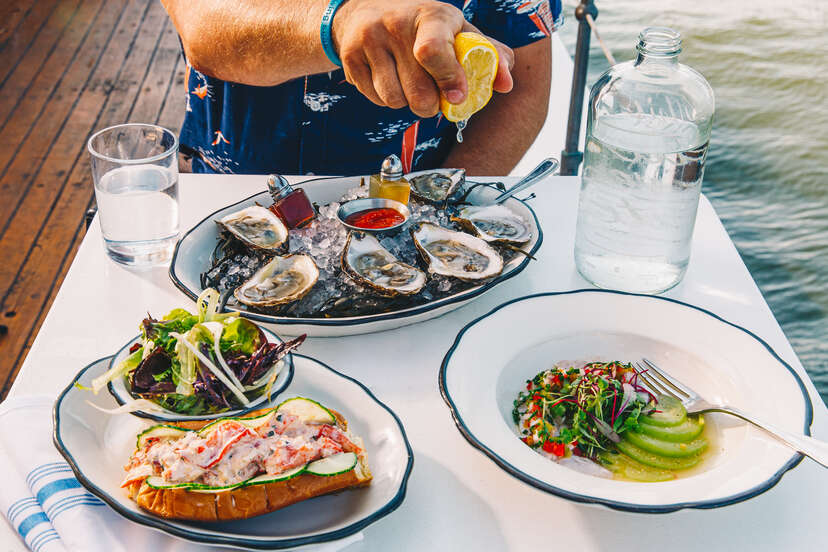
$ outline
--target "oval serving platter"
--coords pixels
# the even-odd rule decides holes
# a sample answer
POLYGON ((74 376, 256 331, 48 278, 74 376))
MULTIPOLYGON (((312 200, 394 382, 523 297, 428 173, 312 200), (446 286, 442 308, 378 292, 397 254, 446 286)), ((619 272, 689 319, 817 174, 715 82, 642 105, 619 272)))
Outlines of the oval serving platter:
POLYGON ((512 417, 513 402, 530 378, 559 361, 636 361, 644 357, 713 402, 720 401, 762 417, 787 430, 809 434, 813 408, 800 377, 766 343, 752 333, 705 310, 668 298, 591 289, 526 296, 504 304, 463 327, 443 361, 439 377, 440 390, 463 437, 509 474, 534 487, 570 500, 634 512, 663 513, 686 508, 714 508, 746 500, 771 488, 789 470, 798 464, 803 457, 753 426, 722 414, 706 414, 712 428, 711 445, 701 465, 675 480, 656 483, 621 481, 582 473, 548 460, 520 441, 512 417), (490 335, 499 335, 495 345, 490 335))
MULTIPOLYGON (((192 420, 212 419, 230 416, 241 416, 250 411, 275 405, 282 399, 278 399, 279 394, 290 384, 294 373, 294 366, 292 353, 288 353, 281 361, 283 365, 272 386, 269 399, 265 394, 255 399, 245 408, 227 411, 222 413, 193 416, 180 414, 170 410, 164 409, 157 411, 136 410, 130 413, 136 416, 157 421, 170 422, 192 420)), ((126 376, 115 379, 107 384, 107 389, 118 404, 122 406, 134 398, 127 389, 126 376)), ((108 368, 115 366, 129 356, 129 348, 141 339, 140 333, 124 345, 114 356, 110 357, 108 368)), ((261 328, 270 343, 280 343, 285 341, 266 328, 261 328)))
POLYGON ((281 549, 338 540, 353 534, 393 512, 404 500, 408 480, 413 464, 413 454, 402 424, 394 412, 377 398, 363 384, 306 355, 294 354, 295 375, 281 399, 297 396, 310 397, 343 413, 354 432, 363 438, 373 479, 370 486, 313 498, 267 514, 240 521, 205 523, 170 520, 154 516, 140 509, 119 487, 124 474, 122 467, 134 449, 136 434, 153 423, 130 415, 104 416, 86 401, 108 409, 115 404, 113 397, 104 393, 94 395, 76 388, 75 383, 88 386, 93 378, 106 370, 111 357, 98 360, 84 368, 59 396, 54 407, 54 443, 71 467, 80 483, 126 519, 192 542, 251 549, 281 549))
MULTIPOLYGON (((481 284, 441 299, 409 308, 363 316, 328 318, 321 317, 313 318, 289 317, 263 314, 246 310, 243 306, 227 308, 239 312, 244 316, 263 324, 281 335, 295 336, 305 333, 309 336, 342 336, 369 333, 391 329, 437 317, 460 307, 522 271, 530 261, 528 255, 518 255, 507 263, 499 276, 481 284)), ((268 193, 264 191, 210 214, 183 235, 176 246, 170 266, 169 275, 175 286, 194 301, 202 291, 200 276, 210 265, 210 259, 218 237, 218 230, 214 220, 248 206, 273 202, 268 193)), ((294 186, 305 190, 311 201, 321 205, 336 201, 349 189, 360 186, 360 176, 320 178, 306 181, 294 186)), ((521 248, 529 255, 535 255, 543 242, 543 233, 535 213, 527 203, 512 197, 502 204, 530 223, 533 238, 521 248)), ((467 198, 473 204, 488 203, 502 192, 493 186, 477 186, 467 198)), ((431 171, 421 171, 405 175, 409 177, 431 171)))

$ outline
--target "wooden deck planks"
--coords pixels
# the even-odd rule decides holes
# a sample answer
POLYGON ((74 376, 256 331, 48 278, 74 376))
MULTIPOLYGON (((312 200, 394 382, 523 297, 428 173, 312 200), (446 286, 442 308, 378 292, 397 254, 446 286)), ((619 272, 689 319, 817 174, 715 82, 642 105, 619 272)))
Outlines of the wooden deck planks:
MULTIPOLYGON (((8 333, 0 339, 0 397, 5 396, 58 288, 83 236, 83 213, 94 198, 85 143, 91 133, 103 127, 127 121, 161 122, 177 133, 184 113, 183 69, 176 33, 158 0, 82 0, 75 17, 51 55, 67 57, 66 51, 76 44, 70 60, 65 65, 63 83, 59 92, 49 91, 49 83, 37 81, 20 103, 43 108, 5 171, 0 174, 0 253, 9 259, 0 268, 0 323, 8 327, 8 333)), ((15 113, 13 117, 21 127, 31 119, 15 113)), ((23 18, 17 32, 23 33, 28 18, 23 18)), ((71 0, 59 1, 57 8, 72 4, 71 0)), ((0 137, 11 132, 0 126, 0 137)), ((0 44, 0 57, 5 52, 0 44)), ((55 63, 51 57, 45 63, 55 63)))

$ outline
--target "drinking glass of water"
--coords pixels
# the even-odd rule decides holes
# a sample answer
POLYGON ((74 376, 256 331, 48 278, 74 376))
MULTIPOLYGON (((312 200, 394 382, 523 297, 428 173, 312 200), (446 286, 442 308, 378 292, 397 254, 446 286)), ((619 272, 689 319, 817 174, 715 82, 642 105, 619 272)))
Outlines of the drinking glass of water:
POLYGON ((122 124, 98 131, 88 141, 98 214, 107 254, 115 261, 129 266, 150 266, 169 263, 179 232, 177 138, 170 130, 151 124, 122 124))

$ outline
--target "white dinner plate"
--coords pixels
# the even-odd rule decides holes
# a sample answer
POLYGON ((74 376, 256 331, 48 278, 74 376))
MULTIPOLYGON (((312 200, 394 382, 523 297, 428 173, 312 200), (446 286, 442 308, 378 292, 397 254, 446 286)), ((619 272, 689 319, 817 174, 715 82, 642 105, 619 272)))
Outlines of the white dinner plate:
MULTIPOLYGON (((368 333, 391 329, 437 317, 460 307, 522 271, 530 260, 527 255, 517 255, 506 263, 500 275, 484 283, 441 299, 405 309, 370 315, 328 318, 323 317, 307 318, 269 315, 249 311, 243 306, 227 308, 239 311, 246 317, 268 326, 280 335, 341 336, 368 333)), ((265 205, 273 203, 268 192, 264 191, 210 214, 183 235, 176 246, 169 270, 170 277, 175 286, 194 301, 203 290, 200 275, 210 268, 210 258, 217 244, 218 230, 215 220, 243 208, 257 203, 265 205)), ((294 187, 304 189, 312 202, 322 205, 339 200, 345 192, 360 185, 361 176, 320 178, 306 181, 294 187)), ((532 231, 532 239, 521 248, 530 255, 534 255, 542 245, 543 236, 538 219, 528 203, 511 197, 502 204, 528 222, 532 231)), ((491 186, 477 186, 467 198, 473 204, 488 203, 500 194, 501 190, 491 186)), ((414 176, 426 170, 405 176, 414 176)))
POLYGON ((784 429, 809 435, 813 409, 801 379, 766 343, 750 332, 700 308, 667 298, 590 289, 533 295, 507 302, 464 327, 445 357, 440 372, 440 389, 462 435, 508 473, 540 489, 577 502, 602 504, 616 509, 654 513, 669 512, 684 508, 713 508, 745 500, 770 488, 803 457, 751 425, 721 414, 705 415, 714 430, 709 451, 701 467, 688 475, 669 482, 647 483, 612 480, 576 471, 546 459, 519 440, 512 418, 513 402, 528 380, 560 360, 637 361, 644 356, 712 402, 720 401, 769 420, 784 429))
POLYGON ((369 487, 348 490, 307 500, 268 514, 244 520, 212 523, 169 520, 154 516, 140 509, 119 487, 125 473, 123 466, 134 450, 136 433, 154 423, 131 415, 105 416, 86 401, 107 408, 115 406, 114 397, 105 393, 94 394, 77 388, 75 382, 88 386, 92 378, 106 371, 110 357, 101 359, 84 368, 59 396, 54 407, 54 442, 82 485, 127 519, 190 541, 233 547, 261 549, 281 549, 341 539, 355 533, 392 512, 402 503, 413 462, 413 455, 400 419, 361 383, 309 357, 294 354, 295 376, 280 397, 306 396, 341 412, 349 422, 349 428, 364 440, 373 479, 369 487))
MULTIPOLYGON (((278 396, 290 383, 293 376, 294 369, 292 353, 288 353, 281 361, 282 367, 272 386, 269 400, 267 395, 262 395, 251 401, 250 405, 240 409, 231 410, 217 414, 194 416, 180 414, 167 409, 163 409, 159 411, 146 411, 142 410, 132 411, 133 415, 153 420, 169 422, 217 418, 231 416, 241 416, 250 411, 275 405, 279 401, 278 396)), ((108 382, 107 389, 120 406, 133 399, 127 387, 127 377, 125 375, 108 382)), ((108 368, 115 366, 129 356, 129 349, 136 343, 142 343, 140 334, 124 345, 110 360, 108 368)), ((261 328, 269 343, 279 343, 285 341, 266 328, 261 328)))

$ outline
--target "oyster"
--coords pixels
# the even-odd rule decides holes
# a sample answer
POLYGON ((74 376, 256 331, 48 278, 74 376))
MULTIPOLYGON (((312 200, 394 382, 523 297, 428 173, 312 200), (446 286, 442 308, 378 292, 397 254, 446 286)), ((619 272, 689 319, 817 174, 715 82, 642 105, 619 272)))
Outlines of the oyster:
POLYGON ((381 245, 377 238, 370 234, 361 232, 350 232, 341 257, 342 269, 359 283, 367 285, 381 294, 386 296, 409 295, 419 292, 424 286, 427 279, 425 273, 420 270, 397 259, 381 245))
POLYGON ((479 280, 499 275, 503 269, 504 263, 497 251, 484 240, 466 233, 452 230, 427 222, 422 222, 415 225, 410 231, 419 252, 428 265, 429 272, 453 277, 467 281, 479 280))
POLYGON ((307 294, 319 278, 319 270, 310 256, 302 254, 292 254, 285 256, 277 256, 259 270, 246 282, 237 288, 234 293, 237 300, 246 305, 256 307, 270 307, 295 301, 307 294))
POLYGON ((220 228, 253 249, 275 252, 279 252, 287 249, 288 237, 288 229, 279 217, 266 208, 255 205, 227 215, 216 221, 220 228))
POLYGON ((411 194, 418 200, 433 204, 444 204, 465 182, 465 169, 456 169, 447 174, 438 172, 433 172, 419 175, 409 179, 411 187, 411 194))
POLYGON ((532 238, 532 230, 528 223, 504 205, 497 205, 473 206, 467 206, 459 210, 451 219, 486 241, 492 243, 502 243, 516 245, 524 244, 532 238))

